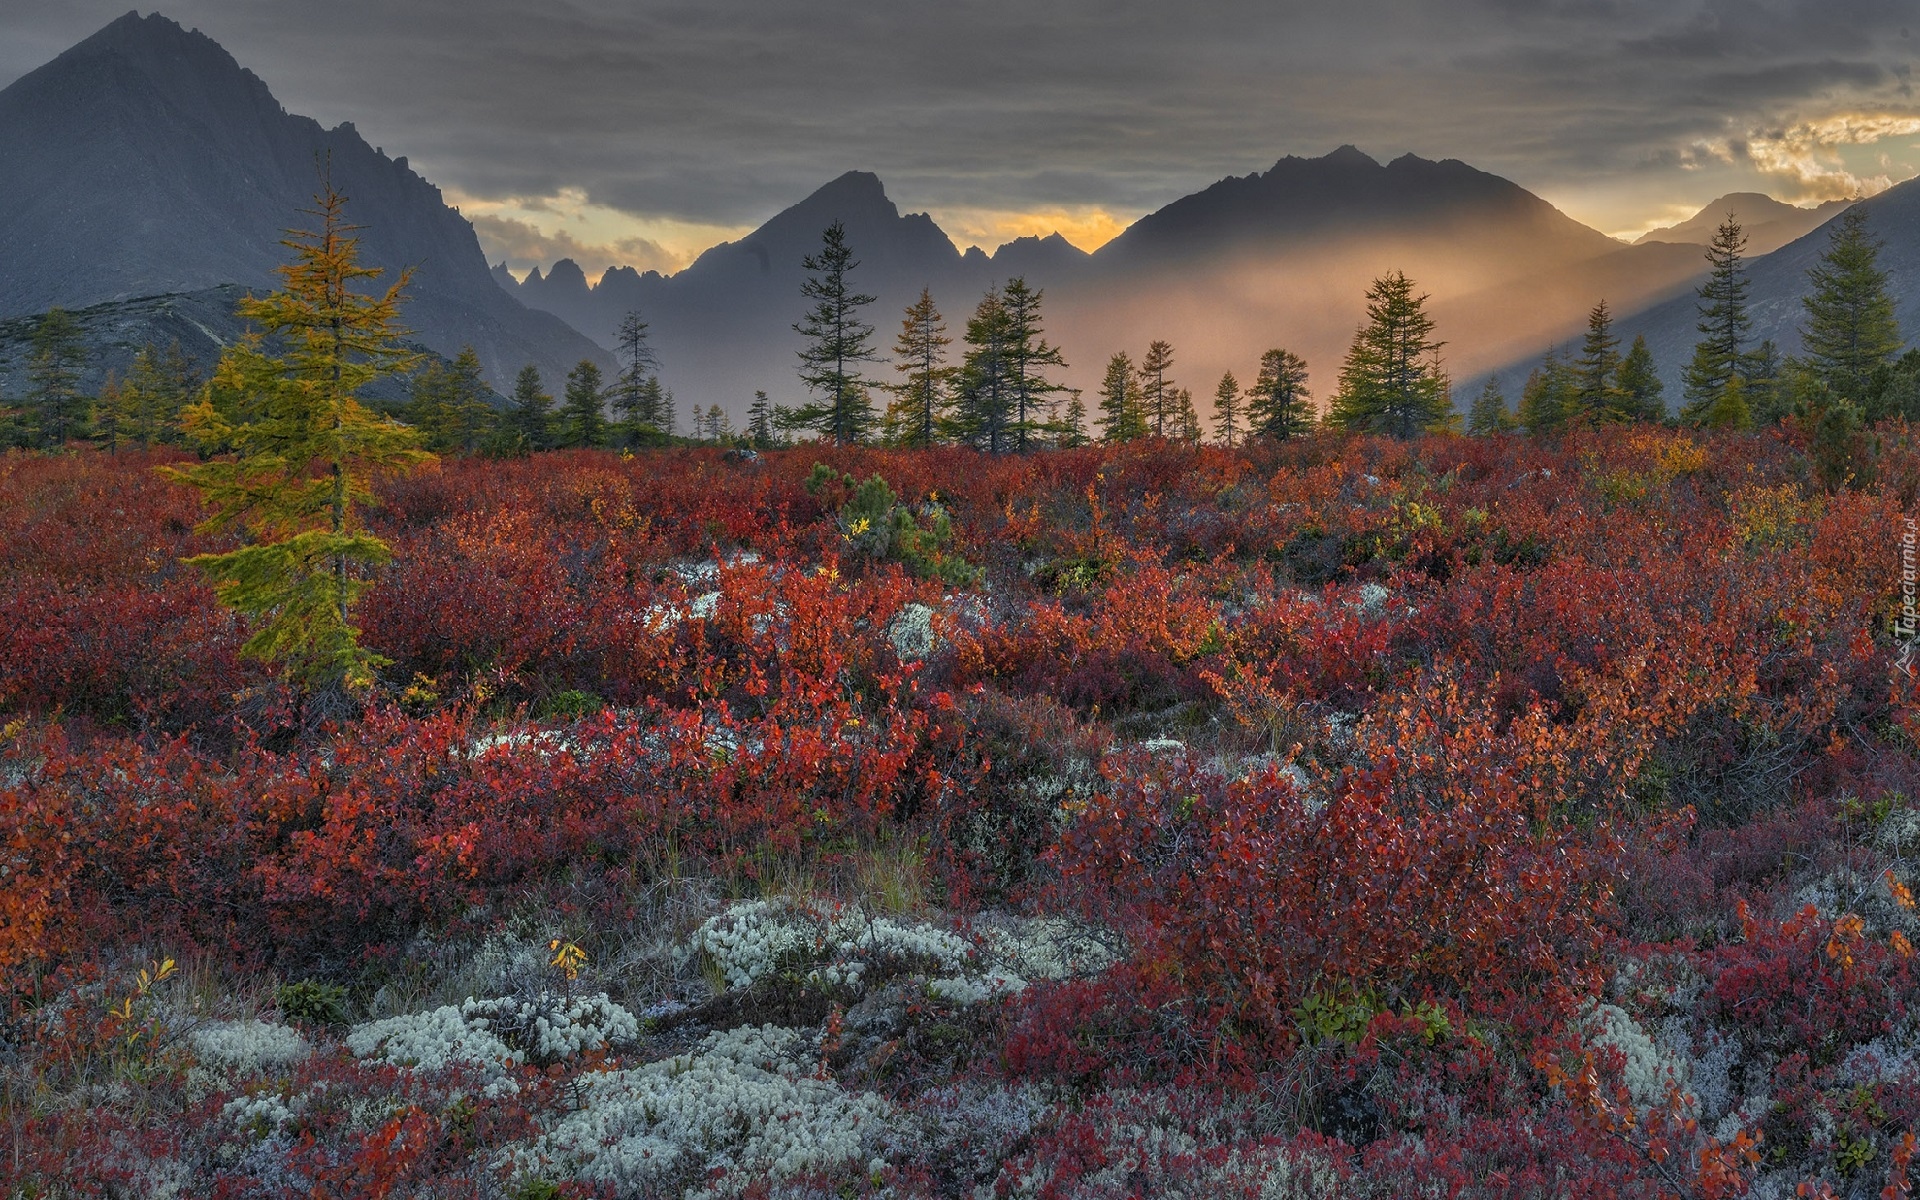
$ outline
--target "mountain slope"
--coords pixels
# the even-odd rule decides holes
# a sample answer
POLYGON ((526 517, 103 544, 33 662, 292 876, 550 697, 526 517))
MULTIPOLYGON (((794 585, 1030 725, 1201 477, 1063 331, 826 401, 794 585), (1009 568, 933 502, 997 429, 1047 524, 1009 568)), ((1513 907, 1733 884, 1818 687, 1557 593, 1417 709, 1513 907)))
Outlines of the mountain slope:
MULTIPOLYGON (((1783 356, 1801 351, 1802 298, 1808 290, 1807 275, 1828 247, 1833 214, 1826 223, 1770 254, 1749 260, 1749 304, 1753 322, 1750 346, 1771 338, 1783 356)), ((1869 215, 1868 231, 1882 242, 1878 265, 1887 273, 1900 327, 1910 341, 1920 337, 1920 179, 1913 179, 1860 203, 1869 215)), ((1681 386, 1680 377, 1698 339, 1696 298, 1691 292, 1623 317, 1617 325, 1627 339, 1644 332, 1666 387, 1669 408, 1678 408, 1681 386)))
POLYGON ((1677 225, 1653 230, 1641 236, 1635 244, 1662 243, 1705 246, 1711 241, 1721 223, 1730 213, 1740 222, 1747 237, 1747 252, 1754 256, 1768 254, 1816 229, 1850 205, 1852 201, 1830 201, 1811 208, 1801 208, 1759 193, 1744 192, 1726 195, 1711 202, 1692 217, 1677 225))
POLYGON ((238 284, 250 288, 272 287, 289 251, 279 244, 287 227, 300 224, 324 169, 349 201, 349 217, 362 226, 362 261, 394 270, 416 268, 402 317, 423 344, 450 355, 471 341, 495 385, 503 384, 527 360, 557 372, 581 358, 606 356, 565 323, 514 302, 495 283, 470 226, 408 164, 369 147, 349 123, 331 130, 284 111, 265 85, 210 38, 157 16, 130 13, 0 92, 0 263, 0 317, 238 284))

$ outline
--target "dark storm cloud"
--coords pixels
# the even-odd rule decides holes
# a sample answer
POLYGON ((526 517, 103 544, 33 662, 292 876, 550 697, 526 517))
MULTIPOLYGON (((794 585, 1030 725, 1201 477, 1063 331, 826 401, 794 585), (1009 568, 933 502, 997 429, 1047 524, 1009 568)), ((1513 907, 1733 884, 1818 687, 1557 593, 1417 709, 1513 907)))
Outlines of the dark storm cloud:
MULTIPOLYGON (((1466 160, 1541 190, 1679 169, 1689 147, 1864 104, 1911 108, 1913 0, 1354 0, 1344 3, 973 0, 690 0, 680 3, 472 0, 178 0, 166 14, 213 35, 268 81, 286 106, 331 122, 345 119, 437 181, 478 197, 546 195, 570 186, 621 209, 722 225, 755 221, 848 167, 875 169, 905 207, 1026 209, 1089 204, 1134 214, 1227 174, 1263 168, 1284 153, 1317 154, 1349 140, 1382 157, 1405 151, 1466 160)), ((0 19, 0 80, 7 80, 119 14, 107 0, 11 0, 0 19)))

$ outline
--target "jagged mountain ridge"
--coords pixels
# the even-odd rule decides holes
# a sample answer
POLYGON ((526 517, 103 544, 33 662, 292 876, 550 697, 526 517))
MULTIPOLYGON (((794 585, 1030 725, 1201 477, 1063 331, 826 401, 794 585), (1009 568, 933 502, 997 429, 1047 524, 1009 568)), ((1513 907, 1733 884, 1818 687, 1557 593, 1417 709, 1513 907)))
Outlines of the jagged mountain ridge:
POLYGON ((1629 247, 1580 224, 1516 184, 1454 160, 1433 162, 1409 154, 1384 165, 1348 145, 1318 159, 1283 158, 1266 172, 1230 178, 1151 213, 1090 256, 1056 235, 960 253, 926 214, 901 214, 872 173, 849 171, 738 241, 716 246, 672 277, 614 267, 594 284, 568 259, 517 284, 502 267, 494 274, 516 297, 564 317, 605 344, 627 310, 649 321, 668 385, 695 404, 719 403, 738 415, 757 388, 790 402, 801 398, 794 372, 803 257, 817 251, 824 226, 841 220, 860 264, 853 282, 881 299, 868 313, 884 353, 905 305, 931 287, 955 336, 983 290, 1016 275, 1045 290, 1049 338, 1067 351, 1066 383, 1092 390, 1109 355, 1166 337, 1181 355, 1178 379, 1205 400, 1224 369, 1249 383, 1261 351, 1280 344, 1307 356, 1324 396, 1364 307, 1364 289, 1376 275, 1401 268, 1432 293, 1452 328, 1443 330, 1469 365, 1498 363, 1543 341, 1583 315, 1599 287, 1636 306, 1685 285, 1699 272, 1694 254, 1668 246, 1629 247))
POLYGON ((318 188, 322 167, 349 200, 349 217, 362 226, 362 261, 394 270, 416 269, 402 317, 419 341, 448 356, 472 342, 497 387, 529 360, 556 372, 586 356, 606 361, 604 352, 564 322, 516 303, 496 285, 470 225, 444 203, 438 189, 397 160, 368 145, 349 123, 330 129, 284 110, 264 83, 210 38, 160 16, 129 13, 0 92, 0 262, 0 318, 175 293, 202 293, 225 284, 267 289, 290 254, 279 242, 318 188))

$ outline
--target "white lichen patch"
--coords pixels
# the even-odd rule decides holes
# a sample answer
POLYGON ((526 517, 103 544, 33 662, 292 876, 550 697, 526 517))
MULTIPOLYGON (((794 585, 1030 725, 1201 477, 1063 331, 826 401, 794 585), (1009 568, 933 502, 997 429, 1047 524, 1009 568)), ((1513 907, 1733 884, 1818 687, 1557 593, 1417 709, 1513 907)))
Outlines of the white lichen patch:
POLYGON ((526 1177, 563 1178, 614 1188, 619 1195, 659 1195, 678 1190, 688 1197, 734 1195, 756 1181, 776 1180, 869 1161, 889 1126, 893 1106, 879 1096, 849 1092, 819 1074, 808 1039, 795 1031, 764 1025, 708 1035, 694 1051, 638 1068, 581 1076, 576 1110, 559 1118, 537 1138, 509 1153, 509 1163, 526 1177))
POLYGON ((203 1067, 241 1075, 285 1072, 306 1059, 312 1049, 298 1030, 285 1025, 254 1020, 211 1021, 193 1030, 188 1038, 195 1057, 203 1067))
POLYGON ((357 1057, 425 1071, 439 1071, 458 1066, 493 1068, 523 1063, 525 1056, 494 1035, 484 1019, 470 1023, 460 1006, 447 1005, 425 1012, 391 1017, 359 1025, 349 1031, 344 1044, 357 1057))
MULTIPOLYGON (((1623 1008, 1611 1004, 1596 1004, 1588 1012, 1584 1020, 1587 1037, 1594 1047, 1617 1051, 1623 1060, 1622 1079, 1635 1106, 1646 1108, 1665 1103, 1671 1088, 1678 1087, 1684 1092, 1689 1085, 1686 1060, 1668 1056, 1623 1008)), ((1698 1100, 1688 1092, 1684 1101, 1689 1109, 1698 1109, 1698 1100)))
POLYGON ((529 1062, 543 1065, 573 1059, 583 1053, 631 1044, 639 1035, 638 1021, 629 1011, 600 994, 576 998, 547 992, 531 996, 466 1001, 461 1005, 445 1005, 427 1012, 387 1018, 355 1027, 346 1038, 347 1049, 362 1059, 374 1059, 423 1071, 443 1070, 457 1066, 476 1067, 496 1072, 529 1062))
POLYGON ((262 1140, 273 1137, 293 1123, 298 1114, 281 1096, 271 1093, 235 1097, 222 1107, 221 1115, 243 1134, 262 1140))
POLYGON ((604 993, 587 996, 567 996, 545 991, 529 998, 471 999, 461 1006, 462 1019, 471 1025, 483 1025, 491 1034, 536 1064, 549 1064, 574 1059, 585 1053, 631 1045, 639 1036, 638 1020, 630 1011, 610 1001, 604 993))
POLYGON ((919 603, 909 603, 901 608, 889 623, 886 632, 898 658, 903 662, 918 661, 931 655, 937 647, 937 639, 932 627, 933 608, 919 603))
POLYGON ((714 968, 729 990, 742 990, 779 971, 791 971, 823 987, 859 992, 879 966, 923 967, 950 975, 963 973, 976 958, 973 945, 954 933, 930 925, 870 916, 857 909, 784 899, 742 902, 703 923, 686 948, 689 957, 702 957, 714 968))
POLYGON ((1026 981, 1011 973, 1001 969, 993 969, 978 975, 968 975, 935 979, 929 982, 928 990, 931 995, 948 1003, 960 1006, 969 1006, 1018 994, 1026 988, 1026 981))

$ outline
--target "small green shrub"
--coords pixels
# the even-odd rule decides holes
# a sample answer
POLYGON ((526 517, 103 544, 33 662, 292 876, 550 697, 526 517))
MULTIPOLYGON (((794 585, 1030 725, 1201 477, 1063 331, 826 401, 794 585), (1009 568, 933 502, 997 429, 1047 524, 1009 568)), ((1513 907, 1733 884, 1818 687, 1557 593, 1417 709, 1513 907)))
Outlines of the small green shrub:
POLYGON ((308 980, 277 987, 275 996, 276 1005, 284 1020, 297 1025, 322 1026, 344 1025, 347 1019, 346 992, 342 986, 308 980))
POLYGON ((553 693, 540 704, 537 715, 550 719, 575 719, 599 712, 607 706, 604 699, 589 691, 570 689, 553 693))
POLYGON ((850 475, 837 475, 823 464, 816 464, 807 484, 809 492, 823 496, 831 485, 852 494, 838 511, 840 533, 853 550, 872 559, 897 561, 921 578, 936 579, 956 588, 977 583, 982 571, 946 550, 953 537, 950 518, 942 506, 930 500, 916 511, 901 503, 884 478, 877 474, 859 483, 850 475))

